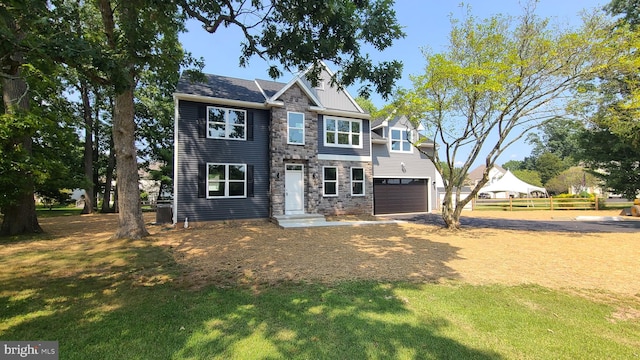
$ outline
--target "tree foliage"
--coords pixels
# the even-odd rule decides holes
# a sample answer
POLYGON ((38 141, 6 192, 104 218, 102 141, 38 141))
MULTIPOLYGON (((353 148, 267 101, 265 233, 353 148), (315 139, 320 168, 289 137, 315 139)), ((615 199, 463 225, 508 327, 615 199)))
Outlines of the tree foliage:
POLYGON ((583 168, 579 166, 575 166, 563 171, 553 178, 548 181, 545 186, 548 192, 552 194, 559 194, 571 192, 574 193, 578 193, 587 192, 591 188, 600 184, 598 178, 592 174, 588 172, 583 168))
MULTIPOLYGON (((449 46, 446 52, 434 53, 425 50, 426 65, 424 74, 413 77, 414 88, 400 92, 395 102, 396 109, 416 122, 422 121, 441 151, 425 155, 430 157, 439 172, 444 174, 439 153, 444 154, 444 162, 450 170, 461 160, 465 174, 481 155, 488 170, 504 150, 531 130, 559 117, 568 115, 567 102, 578 84, 615 60, 615 53, 603 51, 602 43, 608 34, 609 25, 598 16, 587 17, 582 28, 575 30, 558 28, 535 15, 533 5, 528 5, 517 19, 497 15, 481 21, 470 15, 461 20, 453 19, 449 46), (460 159, 462 153, 470 154, 460 159)), ((466 198, 459 197, 463 178, 452 175, 446 182, 443 217, 448 228, 458 228, 462 209, 488 181, 488 172, 466 198)))
POLYGON ((614 15, 623 15, 622 22, 630 25, 632 29, 636 29, 640 23, 640 1, 636 0, 613 0, 604 7, 610 14, 614 15))
POLYGON ((548 152, 544 152, 539 156, 535 159, 535 169, 540 175, 541 182, 546 185, 547 181, 548 181, 570 167, 560 157, 552 153, 548 152))
POLYGON ((541 178, 540 173, 534 170, 522 170, 516 169, 512 171, 513 175, 519 179, 523 181, 532 185, 541 187, 543 186, 541 178))
POLYGON ((590 81, 582 85, 582 96, 576 100, 576 109, 589 119, 589 126, 581 135, 581 148, 580 158, 587 165, 591 173, 601 178, 606 187, 631 199, 635 198, 640 192, 639 168, 640 164, 640 108, 640 32, 638 25, 640 21, 639 4, 638 0, 615 0, 606 6, 606 10, 613 16, 623 15, 611 31, 612 35, 608 46, 622 52, 617 66, 603 69, 590 81))
POLYGON ((517 160, 510 160, 501 165, 504 169, 512 171, 512 172, 516 170, 522 170, 526 169, 523 166, 523 161, 517 160))
POLYGON ((528 135, 526 140, 528 144, 533 146, 531 154, 536 158, 546 152, 555 155, 567 163, 572 165, 576 163, 575 156, 579 150, 578 138, 584 128, 584 124, 580 121, 576 119, 558 118, 548 122, 541 127, 539 132, 533 132, 528 135))
POLYGON ((240 65, 246 66, 251 57, 257 56, 273 64, 269 70, 270 77, 277 78, 285 71, 301 71, 314 64, 310 74, 312 82, 316 82, 322 68, 318 64, 318 60, 328 60, 334 63, 338 69, 333 80, 341 86, 348 86, 359 80, 367 81, 360 89, 360 95, 367 97, 373 90, 386 97, 391 94, 395 80, 401 77, 402 64, 398 61, 383 62, 376 64, 361 50, 362 44, 371 44, 376 50, 381 51, 391 46, 394 40, 404 37, 401 27, 397 22, 392 0, 351 1, 343 0, 285 0, 269 2, 254 1, 248 2, 216 1, 204 2, 192 0, 182 0, 181 5, 188 15, 201 21, 205 30, 214 33, 221 26, 237 26, 245 33, 245 39, 240 56, 240 65))
POLYGON ((628 199, 635 199, 640 193, 640 148, 636 146, 627 138, 617 136, 607 129, 592 129, 584 131, 581 141, 583 150, 580 155, 593 176, 600 178, 605 187, 624 196, 628 199))
MULTIPOLYGON (((98 0, 94 2, 11 0, 0 4, 0 43, 3 78, 7 69, 16 69, 37 58, 52 64, 62 64, 77 71, 79 77, 105 89, 113 98, 113 117, 112 138, 117 160, 119 222, 116 237, 138 238, 147 235, 139 205, 137 162, 139 154, 136 149, 136 135, 146 137, 142 142, 152 150, 141 155, 147 159, 167 161, 171 156, 165 149, 172 144, 167 140, 169 95, 181 66, 202 65, 184 52, 178 40, 186 19, 193 18, 201 21, 205 30, 214 34, 220 26, 238 26, 243 32, 246 40, 239 56, 239 65, 246 66, 251 57, 258 56, 274 64, 268 72, 275 78, 283 71, 294 71, 315 65, 309 80, 316 81, 320 71, 319 60, 329 60, 340 68, 332 80, 343 86, 349 86, 359 80, 366 81, 360 91, 364 96, 375 90, 385 96, 390 95, 395 80, 400 77, 401 62, 393 61, 376 64, 360 50, 363 44, 371 44, 378 50, 385 50, 395 39, 405 36, 396 20, 392 0, 353 1, 341 0, 288 0, 273 2, 249 1, 211 1, 185 0, 167 1, 131 0, 98 0), (157 121, 148 126, 146 120, 157 121), (30 55, 23 63, 23 54, 30 55)), ((27 129, 37 131, 38 125, 32 127, 26 120, 11 128, 16 134, 27 129)), ((171 165, 157 174, 158 178, 167 180, 171 165)), ((27 110, 23 119, 31 119, 27 110)))
POLYGON ((55 198, 63 187, 73 188, 83 183, 79 174, 81 168, 77 151, 78 138, 75 132, 75 119, 71 116, 73 112, 71 106, 64 96, 64 77, 67 70, 47 55, 51 44, 59 42, 65 33, 56 20, 57 13, 63 7, 61 2, 25 1, 4 1, 0 6, 0 74, 2 80, 3 104, 3 114, 0 120, 0 194, 0 209, 4 215, 0 233, 7 234, 42 231, 38 223, 35 211, 34 192, 55 198))

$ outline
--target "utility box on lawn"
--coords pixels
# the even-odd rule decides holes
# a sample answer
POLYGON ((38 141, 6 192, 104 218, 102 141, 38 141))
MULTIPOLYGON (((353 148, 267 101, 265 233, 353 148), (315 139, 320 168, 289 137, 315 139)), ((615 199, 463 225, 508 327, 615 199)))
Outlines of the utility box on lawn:
POLYGON ((158 201, 156 208, 156 224, 163 224, 172 223, 173 219, 172 206, 171 202, 166 202, 158 201))

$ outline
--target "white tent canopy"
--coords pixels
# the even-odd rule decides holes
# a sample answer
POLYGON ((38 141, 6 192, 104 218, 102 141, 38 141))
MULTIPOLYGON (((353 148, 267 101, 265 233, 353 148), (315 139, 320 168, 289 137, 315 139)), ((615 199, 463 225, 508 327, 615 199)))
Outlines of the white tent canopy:
POLYGON ((511 192, 525 194, 529 195, 533 192, 539 191, 537 192, 547 193, 546 189, 542 187, 538 187, 527 183, 519 179, 508 170, 499 180, 487 186, 480 189, 479 193, 486 192, 490 192, 494 193, 501 192, 511 192))

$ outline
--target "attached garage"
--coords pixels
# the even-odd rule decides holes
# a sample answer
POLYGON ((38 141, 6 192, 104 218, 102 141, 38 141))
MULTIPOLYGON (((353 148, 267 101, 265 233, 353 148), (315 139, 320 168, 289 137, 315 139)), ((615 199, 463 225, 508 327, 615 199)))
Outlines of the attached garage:
POLYGON ((428 212, 428 179, 383 178, 375 178, 373 187, 374 199, 374 214, 392 214, 403 213, 428 212))

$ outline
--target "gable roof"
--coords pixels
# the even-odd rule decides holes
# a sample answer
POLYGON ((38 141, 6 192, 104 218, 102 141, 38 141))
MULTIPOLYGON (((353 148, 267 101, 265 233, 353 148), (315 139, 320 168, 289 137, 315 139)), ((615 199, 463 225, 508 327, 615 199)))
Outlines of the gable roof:
POLYGON ((283 88, 286 84, 279 82, 269 80, 257 79, 255 81, 256 83, 262 91, 265 98, 266 99, 273 97, 279 90, 283 88))
POLYGON ((392 127, 400 123, 410 129, 418 132, 420 144, 417 146, 422 147, 434 147, 436 142, 420 134, 419 131, 423 129, 420 125, 417 129, 416 126, 408 120, 406 116, 402 115, 398 115, 394 117, 390 116, 386 118, 378 118, 372 121, 371 128, 371 134, 372 142, 376 144, 386 144, 388 140, 388 137, 384 137, 373 131, 384 127, 392 127))
POLYGON ((371 124, 371 128, 372 130, 375 129, 380 128, 378 127, 388 126, 388 119, 382 118, 378 118, 374 120, 373 120, 371 124))
MULTIPOLYGON (((353 97, 345 90, 331 84, 331 80, 334 76, 334 74, 325 63, 321 61, 320 64, 322 68, 319 81, 321 83, 316 87, 312 86, 311 82, 305 76, 300 78, 316 96, 325 108, 346 111, 351 111, 361 113, 366 113, 357 103, 353 97)), ((311 68, 310 66, 305 73, 309 71, 311 68)))
POLYGON ((319 62, 323 69, 319 79, 326 84, 322 90, 312 86, 310 81, 306 79, 306 74, 310 71, 311 67, 295 76, 292 80, 287 83, 258 79, 254 80, 249 80, 210 74, 204 74, 205 82, 194 82, 184 74, 180 77, 174 97, 181 99, 206 102, 213 101, 242 106, 265 108, 285 105, 278 99, 296 83, 310 100, 310 110, 315 111, 321 114, 369 119, 370 115, 362 109, 345 89, 340 89, 335 86, 331 86, 329 81, 333 74, 324 62, 319 62))
POLYGON ((181 76, 178 82, 176 93, 187 94, 198 96, 249 102, 263 103, 265 99, 264 95, 255 81, 209 74, 204 74, 206 82, 192 82, 188 76, 181 76))

